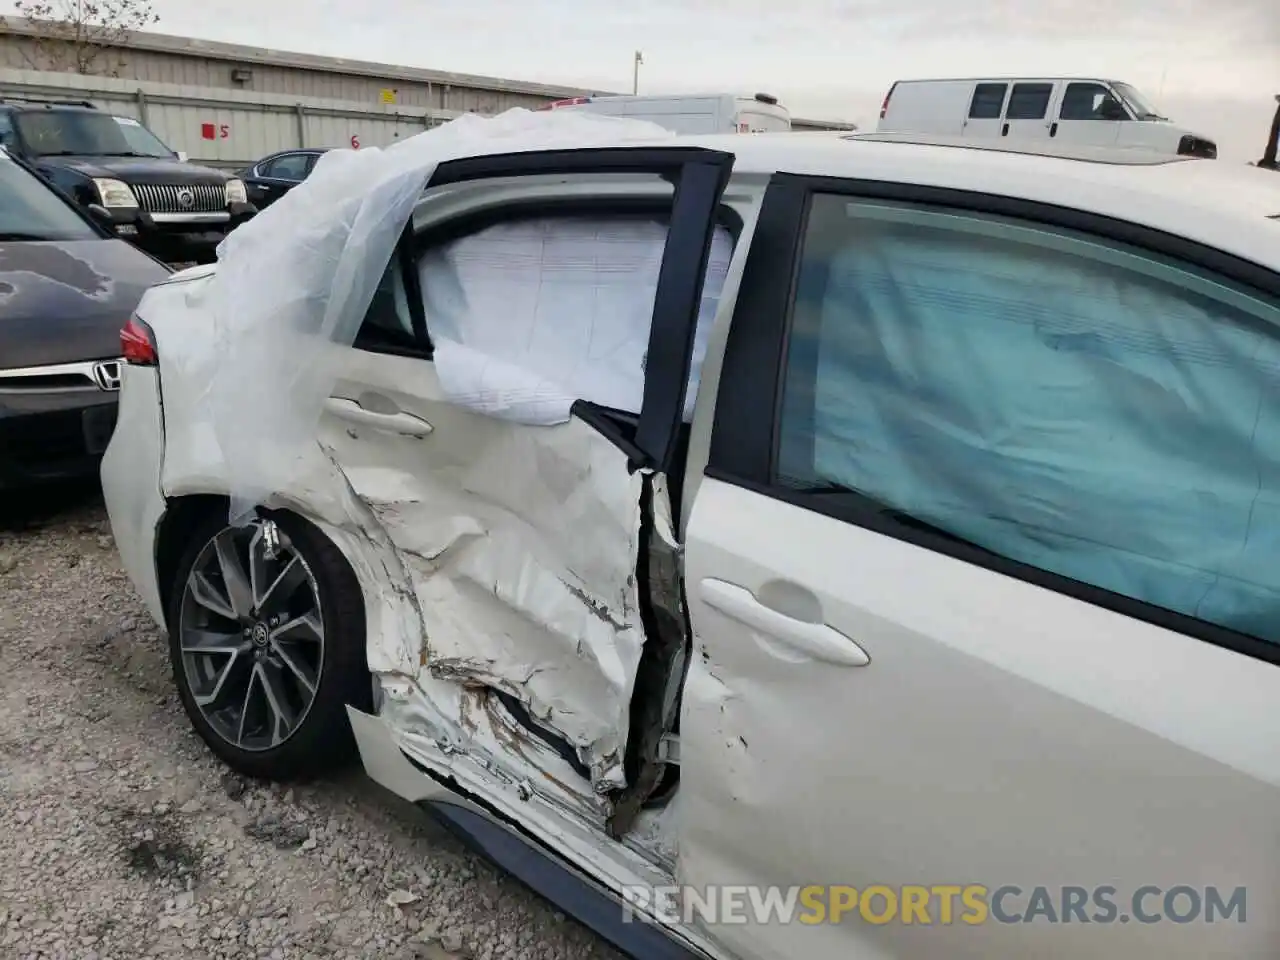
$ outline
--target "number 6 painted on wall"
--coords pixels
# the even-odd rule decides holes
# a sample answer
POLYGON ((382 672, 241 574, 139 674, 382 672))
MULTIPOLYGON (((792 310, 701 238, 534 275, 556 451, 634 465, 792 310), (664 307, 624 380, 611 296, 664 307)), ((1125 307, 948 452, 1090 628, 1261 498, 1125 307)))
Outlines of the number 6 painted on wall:
POLYGON ((352 149, 360 149, 360 143, 358 135, 353 134, 350 139, 350 145, 352 149))

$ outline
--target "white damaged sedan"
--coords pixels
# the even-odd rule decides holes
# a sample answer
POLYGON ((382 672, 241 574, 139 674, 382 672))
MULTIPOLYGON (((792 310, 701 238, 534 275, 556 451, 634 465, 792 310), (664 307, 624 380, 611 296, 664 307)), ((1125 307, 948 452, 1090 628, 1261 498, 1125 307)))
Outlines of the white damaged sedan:
POLYGON ((1090 150, 1065 155, 888 137, 674 137, 640 122, 519 113, 462 120, 383 151, 329 152, 309 180, 226 241, 218 267, 181 272, 149 291, 122 335, 126 363, 117 428, 101 473, 123 565, 170 638, 175 681, 194 728, 231 768, 273 780, 320 774, 357 751, 372 779, 445 818, 501 864, 634 956, 764 960, 1265 957, 1280 940, 1280 717, 1280 199, 1274 176, 1218 162, 1090 150))

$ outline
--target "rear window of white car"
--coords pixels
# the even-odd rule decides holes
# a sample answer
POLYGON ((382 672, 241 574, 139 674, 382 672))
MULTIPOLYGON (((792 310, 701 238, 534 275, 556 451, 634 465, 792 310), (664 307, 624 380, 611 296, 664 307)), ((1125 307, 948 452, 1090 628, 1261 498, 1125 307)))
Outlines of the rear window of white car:
POLYGON ((794 487, 850 490, 1013 561, 1272 642, 1280 642, 1280 306, 1261 294, 1141 251, 1071 233, 983 215, 819 195, 812 208, 794 307, 780 433, 778 482, 794 487))
MULTIPOLYGON (((660 267, 669 230, 664 215, 602 213, 512 217, 425 247, 419 259, 417 277, 438 374, 448 398, 479 413, 519 407, 567 409, 575 398, 635 414, 643 399, 645 361, 660 267)), ((412 323, 398 266, 394 261, 384 275, 356 345, 412 343, 412 323)), ((721 226, 714 235, 696 333, 686 416, 691 416, 707 335, 718 304, 733 247, 731 231, 721 226)))

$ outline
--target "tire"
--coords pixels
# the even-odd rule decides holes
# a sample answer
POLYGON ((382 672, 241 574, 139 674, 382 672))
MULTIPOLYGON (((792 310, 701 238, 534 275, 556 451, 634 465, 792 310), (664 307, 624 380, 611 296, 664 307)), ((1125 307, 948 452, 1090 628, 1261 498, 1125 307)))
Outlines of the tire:
POLYGON ((258 779, 285 781, 314 778, 347 765, 356 752, 346 708, 348 704, 369 711, 373 688, 365 654, 366 626, 363 595, 352 570, 337 547, 313 525, 290 513, 261 510, 251 527, 235 532, 220 509, 193 526, 173 579, 168 604, 170 652, 175 684, 190 722, 211 750, 236 772, 258 779), (234 619, 236 595, 241 610, 255 603, 255 589, 247 576, 231 577, 240 589, 228 588, 222 551, 239 556, 241 574, 256 569, 262 584, 272 584, 275 589, 260 589, 262 606, 234 619), (316 656, 315 624, 321 626, 316 656), (235 701, 240 701, 240 721, 235 718, 235 701), (308 598, 319 606, 308 610, 308 598))

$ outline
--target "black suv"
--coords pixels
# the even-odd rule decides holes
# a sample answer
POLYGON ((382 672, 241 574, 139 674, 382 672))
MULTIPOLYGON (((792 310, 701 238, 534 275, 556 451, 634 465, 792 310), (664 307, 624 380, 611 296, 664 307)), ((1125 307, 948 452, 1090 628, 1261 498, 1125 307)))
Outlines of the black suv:
POLYGON ((100 111, 90 102, 21 101, 0 100, 0 142, 8 151, 29 161, 42 175, 89 210, 119 236, 166 261, 213 262, 217 243, 231 230, 258 212, 248 201, 243 182, 215 169, 187 163, 137 120, 100 111))

